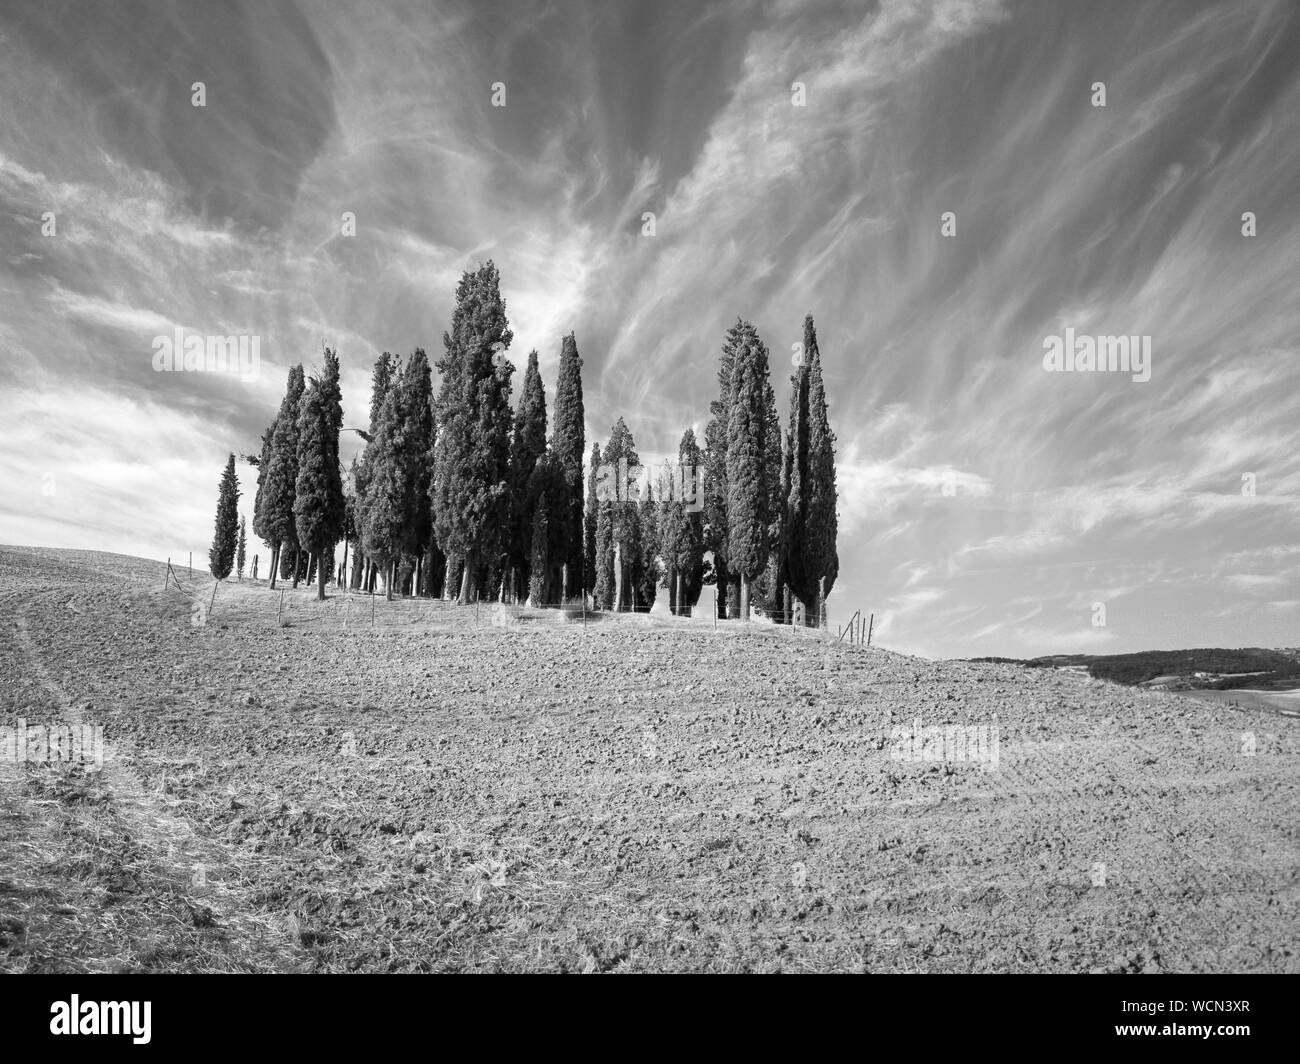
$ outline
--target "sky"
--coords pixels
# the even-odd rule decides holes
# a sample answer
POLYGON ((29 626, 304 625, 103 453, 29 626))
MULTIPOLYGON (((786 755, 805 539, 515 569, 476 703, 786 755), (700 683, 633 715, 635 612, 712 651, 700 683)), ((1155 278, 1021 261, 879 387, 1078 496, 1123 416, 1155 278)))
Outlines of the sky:
MULTIPOLYGON (((562 336, 573 329, 583 359, 588 448, 624 416, 644 460, 673 453, 686 426, 703 435, 725 330, 741 316, 767 341, 784 421, 793 349, 807 312, 815 316, 837 448, 840 577, 827 603, 832 627, 858 609, 873 614, 877 644, 932 657, 1300 645, 1300 6, 1279 2, 907 0, 310 3, 0 1, 0 541, 207 560, 221 470, 229 453, 256 452, 293 364, 318 367, 326 343, 342 358, 345 424, 365 428, 371 367, 381 351, 440 353, 460 273, 494 259, 516 339, 507 354, 521 370, 534 347, 551 400, 562 336), (258 337, 257 373, 158 372, 154 338, 185 334, 258 337), (1150 373, 1047 369, 1049 337, 1148 336, 1150 373)), ((250 519, 256 471, 241 465, 242 510, 250 519)), ((362 444, 351 432, 341 441, 345 464, 362 444)))

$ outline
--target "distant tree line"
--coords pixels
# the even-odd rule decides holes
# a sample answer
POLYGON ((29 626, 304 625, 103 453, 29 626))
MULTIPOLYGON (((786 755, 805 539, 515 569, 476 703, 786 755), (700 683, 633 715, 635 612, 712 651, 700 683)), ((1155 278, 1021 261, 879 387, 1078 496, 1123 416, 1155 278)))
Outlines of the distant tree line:
MULTIPOLYGON (((585 431, 581 360, 573 333, 563 338, 550 427, 536 350, 529 353, 517 404, 511 405, 513 366, 505 354, 513 340, 495 264, 462 275, 442 355, 433 366, 421 348, 404 360, 386 351, 374 365, 365 449, 344 474, 338 458, 343 419, 337 354, 326 348, 321 372, 308 381, 301 365, 291 368, 277 416, 262 435, 260 453, 246 459, 258 469, 252 531, 271 549, 270 586, 281 580, 315 580, 320 598, 331 579, 357 590, 435 597, 558 604, 588 596, 595 609, 649 610, 663 587, 672 613, 690 613, 706 584, 716 584, 718 617, 749 618, 751 604, 789 622, 801 605, 806 624, 814 624, 838 574, 834 446, 813 319, 808 315, 793 377, 787 425, 783 430, 770 377, 769 351, 752 324, 739 319, 724 338, 715 398, 701 445, 690 427, 682 433, 675 462, 643 471, 629 426, 619 417, 604 448, 593 442, 584 479, 585 431), (337 544, 345 544, 340 573, 333 572, 337 544)), ((236 550, 233 455, 222 482, 213 559, 213 576, 228 577, 236 550)))

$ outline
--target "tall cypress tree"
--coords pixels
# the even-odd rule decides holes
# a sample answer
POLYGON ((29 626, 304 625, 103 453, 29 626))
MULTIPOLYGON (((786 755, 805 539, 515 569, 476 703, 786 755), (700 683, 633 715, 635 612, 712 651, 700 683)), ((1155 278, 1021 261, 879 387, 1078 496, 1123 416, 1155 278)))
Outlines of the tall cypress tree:
POLYGON ((725 338, 718 373, 719 397, 710 403, 711 418, 705 429, 705 495, 703 515, 704 550, 712 552, 714 575, 717 587, 717 617, 727 617, 732 576, 728 561, 729 537, 727 522, 727 462, 728 430, 732 389, 732 370, 737 348, 742 340, 746 325, 739 317, 737 323, 729 328, 725 338))
POLYGON ((271 444, 275 426, 274 420, 261 435, 261 447, 257 467, 257 477, 253 515, 253 533, 274 551, 268 535, 264 527, 264 485, 271 452, 271 444))
POLYGON ((549 605, 563 595, 562 578, 566 545, 560 521, 553 519, 554 514, 563 515, 567 507, 566 482, 560 460, 549 451, 542 454, 535 465, 528 490, 533 516, 528 573, 528 592, 534 606, 549 605))
POLYGON ((583 527, 583 547, 584 553, 582 582, 586 593, 594 593, 597 579, 597 530, 599 512, 598 479, 601 461, 601 451, 598 443, 593 442, 588 477, 587 496, 583 527))
POLYGON ((562 590, 563 600, 575 596, 583 579, 585 569, 583 495, 582 471, 585 443, 585 416, 581 373, 582 361, 573 332, 563 338, 557 382, 551 450, 559 463, 564 479, 566 501, 560 524, 560 539, 564 544, 562 562, 568 583, 562 590))
POLYGON ((346 515, 339 458, 339 433, 343 424, 338 356, 327 348, 324 353, 324 367, 320 377, 312 379, 304 394, 298 424, 297 472, 294 508, 296 533, 299 544, 313 555, 317 581, 318 600, 324 601, 326 577, 333 571, 333 552, 344 531, 346 515))
POLYGON ((290 370, 285 394, 274 426, 263 487, 263 533, 272 548, 272 578, 270 587, 274 590, 277 567, 284 575, 286 563, 293 563, 294 587, 297 582, 297 538, 294 514, 294 503, 297 474, 298 412, 305 385, 303 369, 301 363, 290 370))
POLYGON ((362 543, 367 554, 384 573, 386 598, 391 600, 393 596, 394 573, 398 559, 409 547, 414 531, 412 518, 415 511, 416 481, 405 444, 405 422, 402 390, 398 387, 388 387, 382 406, 377 412, 377 425, 369 448, 370 458, 365 500, 362 510, 362 543))
POLYGON ((837 532, 837 494, 834 451, 835 437, 830 427, 820 356, 814 332, 809 383, 809 419, 808 504, 804 534, 808 538, 810 549, 817 562, 817 574, 820 584, 819 611, 824 610, 824 596, 830 594, 838 573, 837 532))
POLYGON ((760 592, 762 608, 769 618, 776 619, 783 615, 782 590, 784 578, 783 558, 786 488, 783 472, 784 464, 783 435, 774 390, 769 379, 764 388, 764 472, 768 490, 767 508, 768 520, 768 549, 767 564, 757 583, 760 592))
MULTIPOLYGON (((355 520, 359 548, 361 544, 361 531, 365 522, 365 509, 374 454, 372 447, 383 405, 399 363, 398 356, 385 351, 376 361, 373 367, 368 429, 365 446, 359 464, 353 464, 353 481, 355 492, 355 520)), ((371 567, 374 561, 367 556, 363 567, 366 589, 371 586, 371 567)))
POLYGON ((491 261, 474 272, 466 271, 458 285, 451 331, 444 334, 445 354, 437 363, 442 380, 437 409, 439 427, 434 489, 434 519, 442 549, 465 559, 459 602, 469 602, 475 572, 498 552, 507 507, 510 421, 510 381, 513 367, 503 353, 513 339, 500 293, 498 271, 491 261))
POLYGON ((633 588, 636 598, 636 608, 647 613, 652 609, 660 578, 660 537, 658 516, 652 484, 646 483, 638 509, 638 524, 637 533, 639 550, 634 560, 633 588))
POLYGON ((428 574, 424 571, 424 563, 432 560, 430 553, 434 537, 432 507, 432 459, 435 437, 431 372, 427 357, 423 349, 417 348, 405 366, 400 381, 403 392, 402 413, 405 424, 403 435, 404 460, 415 482, 411 520, 413 527, 408 549, 416 556, 415 570, 418 575, 414 589, 417 595, 422 593, 421 583, 428 574))
POLYGON ((601 452, 593 465, 595 476, 597 501, 595 509, 596 517, 593 538, 593 570, 592 591, 595 609, 606 610, 615 608, 616 591, 614 537, 614 519, 613 514, 615 502, 611 496, 615 491, 617 470, 611 471, 605 460, 605 452, 601 452))
POLYGON ((210 572, 215 579, 224 580, 230 575, 234 562, 238 537, 238 499, 240 494, 235 469, 235 455, 231 453, 220 480, 213 542, 209 556, 210 572))
MULTIPOLYGON (((536 555, 534 513, 538 504, 534 471, 546 450, 546 410, 544 389, 538 366, 538 352, 534 349, 529 355, 514 422, 514 430, 510 452, 510 478, 511 530, 508 547, 511 582, 517 596, 532 595, 531 573, 532 559, 536 555)), ((552 524, 563 532, 565 515, 561 512, 547 515, 547 535, 552 524)), ((542 554, 548 554, 544 540, 542 554)))
POLYGON ((640 515, 636 500, 630 497, 631 486, 628 482, 640 465, 633 438, 623 418, 619 417, 612 429, 610 438, 604 450, 602 473, 606 479, 606 501, 601 507, 607 510, 615 569, 613 575, 615 594, 614 608, 621 611, 630 608, 634 602, 634 590, 640 534, 640 515))
POLYGON ((676 614, 687 615, 698 600, 703 582, 703 542, 700 512, 687 508, 698 468, 703 460, 693 429, 687 428, 680 440, 677 469, 670 474, 671 483, 660 492, 660 551, 663 558, 670 594, 670 608, 676 614))
POLYGON ((246 529, 244 516, 241 514, 239 521, 239 527, 235 563, 235 570, 238 579, 242 581, 245 567, 246 555, 246 529))
POLYGON ((766 568, 768 557, 768 508, 770 492, 766 462, 766 418, 764 405, 765 389, 768 384, 768 352, 753 327, 744 322, 743 336, 735 352, 731 373, 731 397, 728 424, 726 467, 727 485, 727 560, 729 568, 738 574, 741 580, 739 612, 742 620, 749 620, 750 585, 766 568))
POLYGON ((791 591, 804 606, 805 624, 815 626, 820 610, 819 594, 823 580, 828 593, 838 572, 835 474, 834 467, 834 436, 829 427, 819 351, 813 318, 809 313, 804 321, 804 358, 792 378, 792 390, 789 437, 789 485, 787 501, 784 555, 787 580, 791 591))

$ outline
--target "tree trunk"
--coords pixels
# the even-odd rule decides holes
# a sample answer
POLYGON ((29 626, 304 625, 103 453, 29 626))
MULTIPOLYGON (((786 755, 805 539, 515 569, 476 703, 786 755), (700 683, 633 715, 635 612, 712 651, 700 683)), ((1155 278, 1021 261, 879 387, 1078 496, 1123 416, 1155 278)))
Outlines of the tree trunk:
POLYGON ((270 582, 269 586, 271 590, 276 590, 276 581, 278 574, 279 556, 280 546, 273 546, 271 554, 270 582))
POLYGON ((675 611, 678 616, 689 616, 690 607, 686 604, 685 597, 685 590, 684 573, 680 568, 675 571, 675 585, 676 591, 675 595, 676 607, 675 611))
POLYGON ((393 585, 396 572, 396 561, 394 560, 389 562, 386 574, 385 586, 386 600, 393 601, 393 585))
POLYGON ((623 610, 623 567, 621 555, 621 544, 616 543, 614 547, 614 575, 615 579, 614 610, 618 612, 623 610))
POLYGON ((750 579, 742 575, 740 579, 739 602, 739 616, 741 620, 746 622, 750 620, 749 600, 750 592, 750 579))
POLYGON ((327 573, 326 560, 322 551, 317 561, 317 581, 318 601, 324 601, 326 597, 325 592, 325 588, 327 573))
POLYGON ((292 557, 293 568, 292 585, 292 589, 296 589, 298 585, 299 581, 301 566, 301 549, 295 548, 292 557))
POLYGON ((462 574, 459 598, 457 600, 458 604, 465 605, 469 604, 471 587, 471 574, 474 567, 474 561, 467 555, 462 574))

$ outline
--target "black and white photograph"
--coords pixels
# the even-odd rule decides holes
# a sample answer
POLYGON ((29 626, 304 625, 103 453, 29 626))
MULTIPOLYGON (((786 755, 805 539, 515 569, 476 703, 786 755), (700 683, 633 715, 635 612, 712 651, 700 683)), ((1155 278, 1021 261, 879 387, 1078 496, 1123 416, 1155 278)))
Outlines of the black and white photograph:
POLYGON ((1300 4, 1279 0, 0 0, 0 972, 57 977, 38 1030, 86 1049, 100 1036, 145 1045, 165 1009, 122 1006, 139 976, 390 974, 809 974, 1205 977, 1206 983, 1127 982, 1086 1019, 1100 1043, 1253 1040, 1267 1021, 1245 999, 1194 989, 1224 976, 1300 974, 1300 4))

